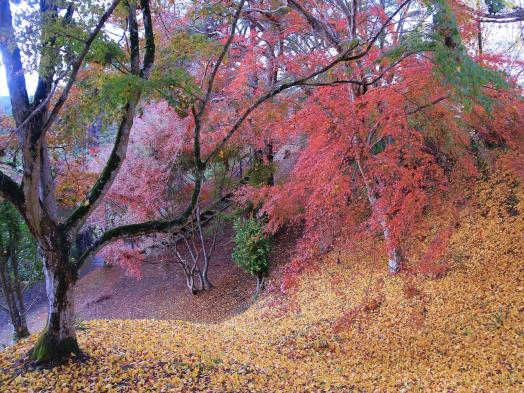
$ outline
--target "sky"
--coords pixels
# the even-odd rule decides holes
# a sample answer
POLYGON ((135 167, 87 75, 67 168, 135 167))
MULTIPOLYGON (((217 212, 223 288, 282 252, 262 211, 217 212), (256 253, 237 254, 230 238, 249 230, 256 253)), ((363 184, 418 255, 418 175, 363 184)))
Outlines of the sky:
MULTIPOLYGON (((2 66, 0 66, 0 96, 5 96, 9 95, 9 94, 5 72, 5 68, 2 66)), ((25 75, 27 88, 29 94, 32 95, 36 89, 37 81, 38 81, 37 74, 33 73, 34 74, 29 74, 25 75)))

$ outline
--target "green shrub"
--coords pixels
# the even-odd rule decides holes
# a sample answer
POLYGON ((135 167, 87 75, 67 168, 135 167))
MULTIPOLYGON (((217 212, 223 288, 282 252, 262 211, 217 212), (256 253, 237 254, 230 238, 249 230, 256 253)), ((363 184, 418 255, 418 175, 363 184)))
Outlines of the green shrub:
POLYGON ((259 279, 266 276, 269 270, 269 241, 263 232, 260 222, 254 218, 244 219, 240 218, 235 221, 234 226, 235 234, 234 241, 235 245, 232 256, 235 263, 245 271, 251 274, 259 279))
MULTIPOLYGON (((44 278, 43 271, 42 262, 38 255, 36 241, 35 241, 22 217, 10 203, 3 200, 0 204, 0 249, 6 248, 10 242, 13 242, 14 249, 11 251, 16 253, 17 259, 17 276, 20 281, 32 283, 40 280, 44 278)), ((10 276, 14 275, 10 262, 7 266, 7 271, 10 276)))

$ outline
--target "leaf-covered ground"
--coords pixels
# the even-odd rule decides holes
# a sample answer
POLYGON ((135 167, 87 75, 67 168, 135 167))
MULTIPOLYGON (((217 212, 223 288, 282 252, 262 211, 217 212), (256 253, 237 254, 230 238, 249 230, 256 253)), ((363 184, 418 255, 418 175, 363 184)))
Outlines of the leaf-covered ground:
POLYGON ((511 177, 499 177, 481 186, 472 209, 462 215, 446 254, 451 263, 450 269, 443 278, 406 280, 402 275, 391 277, 375 265, 369 254, 346 256, 335 253, 315 270, 304 274, 295 293, 281 299, 271 295, 241 315, 219 324, 195 324, 176 321, 134 320, 90 321, 79 333, 80 344, 90 358, 82 362, 73 361, 53 369, 36 370, 19 361, 37 337, 32 337, 0 354, 0 391, 83 391, 87 392, 140 391, 335 391, 478 391, 515 392, 524 390, 524 192, 511 177))

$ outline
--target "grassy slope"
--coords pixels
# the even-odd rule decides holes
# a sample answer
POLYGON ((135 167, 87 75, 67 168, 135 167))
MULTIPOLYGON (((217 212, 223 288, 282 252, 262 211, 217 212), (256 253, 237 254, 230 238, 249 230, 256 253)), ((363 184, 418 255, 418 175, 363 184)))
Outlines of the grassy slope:
POLYGON ((405 291, 405 278, 387 276, 383 267, 377 268, 367 255, 341 257, 342 263, 336 263, 335 256, 328 256, 323 268, 305 275, 295 293, 275 304, 275 297, 267 298, 243 314, 220 324, 202 325, 173 321, 92 321, 79 333, 80 345, 91 358, 84 363, 72 362, 51 370, 24 370, 24 366, 16 363, 35 339, 35 336, 0 354, 0 390, 89 391, 345 391, 352 389, 370 391, 522 391, 524 376, 524 271, 524 192, 510 177, 494 179, 480 187, 476 207, 464 214, 452 237, 448 255, 453 262, 447 276, 437 280, 416 279, 412 291, 405 291))

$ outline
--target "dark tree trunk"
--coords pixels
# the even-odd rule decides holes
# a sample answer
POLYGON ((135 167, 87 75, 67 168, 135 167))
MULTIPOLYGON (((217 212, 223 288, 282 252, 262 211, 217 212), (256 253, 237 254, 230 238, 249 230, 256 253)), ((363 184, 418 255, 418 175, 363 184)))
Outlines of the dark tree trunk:
POLYGON ((38 362, 47 362, 60 360, 72 354, 80 354, 75 332, 74 317, 74 286, 77 276, 76 269, 69 260, 69 245, 66 241, 62 241, 50 250, 43 250, 41 254, 43 258, 43 267, 46 279, 46 289, 48 300, 48 318, 46 327, 31 353, 31 357, 38 362))
POLYGON ((13 264, 12 268, 17 268, 17 264, 12 262, 12 256, 7 256, 3 254, 0 261, 0 282, 7 306, 14 331, 14 338, 17 340, 29 336, 26 319, 25 305, 23 301, 23 295, 20 286, 21 284, 18 279, 18 273, 14 272, 13 277, 8 270, 8 264, 10 259, 13 264))
POLYGON ((481 56, 482 56, 483 52, 483 44, 482 31, 482 27, 480 19, 478 21, 477 29, 478 29, 477 33, 478 49, 478 55, 481 56))
POLYGON ((29 331, 27 326, 26 309, 22 287, 22 283, 19 274, 18 254, 13 253, 12 257, 12 261, 14 284, 14 288, 17 301, 18 305, 18 323, 15 328, 15 336, 16 340, 29 336, 29 331))
POLYGON ((272 142, 265 141, 265 145, 264 152, 270 168, 270 172, 267 181, 267 185, 272 186, 274 186, 274 175, 273 170, 274 170, 273 166, 274 156, 273 150, 273 146, 272 142))
POLYGON ((28 329, 26 320, 25 315, 24 315, 20 313, 17 317, 18 317, 18 322, 14 327, 14 337, 16 341, 20 340, 20 339, 28 337, 30 334, 28 329))

